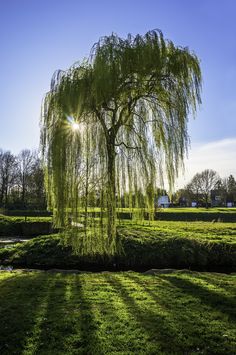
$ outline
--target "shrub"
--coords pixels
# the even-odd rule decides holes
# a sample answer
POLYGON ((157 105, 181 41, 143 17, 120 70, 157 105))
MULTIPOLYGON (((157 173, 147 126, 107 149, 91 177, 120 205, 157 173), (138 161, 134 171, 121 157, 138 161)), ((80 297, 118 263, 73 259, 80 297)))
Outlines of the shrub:
POLYGON ((11 264, 27 267, 54 268, 74 268, 87 270, 122 269, 129 269, 144 270, 150 268, 187 268, 199 270, 236 270, 236 243, 229 243, 225 241, 204 240, 185 237, 174 236, 166 237, 158 237, 158 232, 154 230, 148 238, 147 234, 147 230, 140 230, 138 234, 136 230, 120 228, 118 233, 123 249, 123 253, 114 257, 74 255, 71 247, 65 245, 63 235, 59 234, 47 236, 38 237, 22 245, 18 245, 8 249, 0 249, 0 263, 11 264))

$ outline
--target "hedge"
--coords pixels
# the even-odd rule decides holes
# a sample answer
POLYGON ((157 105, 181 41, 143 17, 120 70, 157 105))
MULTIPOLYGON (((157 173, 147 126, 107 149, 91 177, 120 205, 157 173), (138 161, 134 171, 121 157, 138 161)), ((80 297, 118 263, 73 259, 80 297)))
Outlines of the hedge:
POLYGON ((0 264, 10 264, 16 266, 30 267, 47 269, 54 268, 74 268, 82 270, 126 270, 130 269, 137 270, 144 270, 152 268, 184 268, 196 270, 221 271, 236 271, 236 243, 230 243, 219 241, 202 241, 199 239, 192 239, 180 237, 173 237, 164 239, 158 238, 154 239, 130 238, 123 229, 119 233, 120 239, 124 252, 114 257, 106 257, 98 255, 90 256, 74 255, 70 246, 65 246, 63 236, 59 234, 39 237, 20 245, 16 245, 15 247, 0 249, 0 264))

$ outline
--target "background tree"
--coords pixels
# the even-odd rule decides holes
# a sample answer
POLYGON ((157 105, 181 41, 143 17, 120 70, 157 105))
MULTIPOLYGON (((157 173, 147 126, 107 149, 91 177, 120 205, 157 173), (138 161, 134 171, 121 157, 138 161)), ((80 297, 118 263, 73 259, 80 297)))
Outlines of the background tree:
POLYGON ((189 111, 194 113, 200 100, 201 74, 198 58, 186 48, 177 47, 170 41, 164 40, 162 33, 156 30, 134 37, 128 35, 127 39, 122 39, 114 34, 100 39, 93 47, 90 58, 79 64, 74 65, 67 72, 59 71, 54 74, 50 91, 45 97, 42 113, 42 147, 47 170, 47 190, 49 205, 54 211, 55 223, 62 226, 66 224, 66 210, 69 206, 76 209, 80 200, 80 167, 82 163, 86 165, 91 156, 97 156, 97 162, 92 172, 93 179, 101 182, 103 194, 101 210, 106 206, 107 218, 107 249, 109 253, 116 248, 116 210, 117 202, 127 191, 131 196, 138 190, 146 191, 147 187, 149 191, 148 205, 151 200, 150 191, 155 192, 158 171, 162 171, 164 163, 170 185, 172 185, 188 146, 187 124, 189 111))
POLYGON ((175 205, 182 207, 186 207, 190 205, 191 205, 191 201, 193 200, 192 191, 188 189, 188 184, 187 187, 185 187, 176 191, 173 195, 172 200, 175 205))
POLYGON ((197 204, 197 206, 198 206, 203 193, 202 186, 202 180, 201 173, 196 173, 190 182, 186 187, 185 189, 188 193, 189 196, 192 201, 194 200, 197 204))
POLYGON ((227 190, 227 200, 229 200, 229 202, 233 202, 236 201, 236 181, 233 175, 231 175, 227 178, 226 182, 227 190))
POLYGON ((29 206, 31 206, 31 208, 38 209, 42 209, 42 210, 46 209, 46 196, 44 182, 44 173, 41 160, 38 155, 34 152, 34 159, 32 163, 32 167, 30 175, 28 177, 28 198, 29 206))
POLYGON ((18 162, 18 168, 19 170, 18 175, 20 191, 20 197, 21 205, 24 207, 22 208, 26 207, 30 193, 29 188, 31 177, 33 173, 34 164, 36 159, 36 152, 30 151, 29 149, 25 149, 20 152, 17 158, 18 162))
POLYGON ((218 182, 220 178, 217 172, 213 170, 209 169, 207 169, 203 171, 203 172, 195 174, 191 181, 187 186, 186 188, 195 199, 198 204, 201 197, 202 198, 206 207, 208 207, 208 205, 210 201, 210 194, 211 190, 214 190, 217 186, 217 182, 218 182))
POLYGON ((44 184, 44 174, 42 164, 37 152, 26 149, 21 151, 17 156, 8 151, 4 151, 0 149, 0 206, 12 209, 46 209, 46 200, 44 184))
POLYGON ((216 183, 214 190, 212 190, 211 198, 212 198, 214 204, 215 202, 219 207, 219 205, 224 206, 226 205, 227 199, 227 188, 226 179, 223 179, 219 178, 219 179, 216 183))
POLYGON ((2 206, 6 207, 8 203, 10 190, 16 185, 17 181, 17 163, 16 158, 10 151, 6 151, 0 150, 0 206, 2 206))

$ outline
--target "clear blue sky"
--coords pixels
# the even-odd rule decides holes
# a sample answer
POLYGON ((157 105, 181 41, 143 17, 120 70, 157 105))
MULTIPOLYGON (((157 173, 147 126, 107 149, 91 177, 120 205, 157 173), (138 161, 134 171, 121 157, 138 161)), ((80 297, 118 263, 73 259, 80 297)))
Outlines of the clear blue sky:
MULTIPOLYGON (((57 69, 66 69, 76 61, 88 55, 93 44, 101 36, 115 32, 124 38, 128 33, 137 34, 143 34, 151 29, 160 28, 163 32, 165 37, 172 40, 176 45, 187 46, 197 54, 201 61, 203 77, 203 103, 195 121, 190 121, 189 130, 193 148, 200 145, 217 144, 222 141, 228 143, 231 150, 236 147, 236 23, 236 0, 126 0, 92 0, 88 1, 74 0, 0 0, 0 124, 0 148, 8 149, 15 153, 24 148, 37 148, 39 143, 39 121, 41 101, 44 94, 48 91, 52 74, 57 69)), ((236 153, 232 173, 236 172, 236 153)))

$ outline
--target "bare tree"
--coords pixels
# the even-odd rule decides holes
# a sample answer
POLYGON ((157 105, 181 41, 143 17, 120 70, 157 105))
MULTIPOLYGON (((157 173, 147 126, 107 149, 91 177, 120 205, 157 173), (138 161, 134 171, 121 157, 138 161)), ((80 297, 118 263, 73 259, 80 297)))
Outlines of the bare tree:
POLYGON ((18 162, 19 173, 18 178, 19 176, 19 182, 21 194, 21 203, 24 207, 27 201, 27 192, 29 188, 30 177, 31 177, 35 161, 37 158, 36 152, 25 149, 20 152, 17 158, 18 162))
POLYGON ((212 190, 216 188, 217 182, 221 179, 216 171, 209 169, 207 169, 203 171, 203 172, 195 174, 191 181, 187 186, 186 188, 195 198, 197 203, 199 203, 199 199, 202 197, 207 208, 208 207, 210 196, 211 189, 212 190))
POLYGON ((2 206, 6 206, 8 202, 8 197, 10 189, 13 187, 16 182, 17 176, 17 163, 16 158, 10 151, 6 151, 0 150, 0 205, 2 206))
POLYGON ((44 174, 43 169, 40 158, 36 155, 34 161, 33 160, 31 172, 28 178, 28 197, 30 204, 40 209, 45 209, 46 207, 46 198, 44 184, 44 174))
POLYGON ((197 205, 199 205, 199 201, 202 193, 201 178, 201 174, 199 173, 197 173, 192 179, 190 183, 186 186, 186 189, 189 193, 190 197, 197 201, 197 205))

